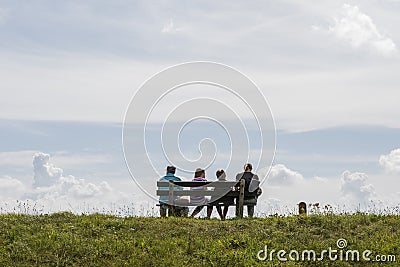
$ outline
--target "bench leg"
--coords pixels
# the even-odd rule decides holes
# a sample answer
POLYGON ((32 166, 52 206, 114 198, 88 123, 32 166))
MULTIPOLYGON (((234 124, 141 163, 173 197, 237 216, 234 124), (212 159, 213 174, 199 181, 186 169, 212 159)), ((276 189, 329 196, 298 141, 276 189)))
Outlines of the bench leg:
POLYGON ((207 218, 210 219, 212 214, 213 208, 213 206, 207 206, 207 218))
POLYGON ((167 215, 168 206, 164 204, 161 204, 160 207, 160 217, 166 217, 167 215))
POLYGON ((226 218, 226 216, 228 212, 229 206, 224 206, 223 215, 223 220, 227 219, 226 218))
POLYGON ((253 218, 254 214, 254 205, 248 205, 247 208, 248 212, 248 216, 249 218, 253 218))
POLYGON ((244 196, 245 180, 243 179, 240 180, 240 184, 239 199, 237 201, 236 206, 237 204, 236 213, 236 217, 239 218, 243 218, 243 210, 244 200, 244 196))
POLYGON ((160 204, 160 215, 161 217, 174 216, 182 217, 182 216, 186 217, 188 212, 188 208, 181 208, 166 204, 162 204, 161 206, 160 204))
POLYGON ((176 211, 175 206, 169 205, 168 208, 168 216, 176 216, 176 214, 175 209, 176 211))
MULTIPOLYGON (((253 218, 254 214, 255 206, 253 205, 247 205, 247 209, 248 215, 249 218, 253 218)), ((243 218, 243 207, 241 212, 240 214, 240 209, 238 205, 236 205, 236 217, 241 218, 243 218)))
POLYGON ((216 206, 217 211, 222 221, 223 219, 224 221, 224 216, 221 206, 216 206))
POLYGON ((243 205, 241 208, 240 206, 237 202, 235 209, 236 207, 235 214, 236 218, 243 218, 243 205))

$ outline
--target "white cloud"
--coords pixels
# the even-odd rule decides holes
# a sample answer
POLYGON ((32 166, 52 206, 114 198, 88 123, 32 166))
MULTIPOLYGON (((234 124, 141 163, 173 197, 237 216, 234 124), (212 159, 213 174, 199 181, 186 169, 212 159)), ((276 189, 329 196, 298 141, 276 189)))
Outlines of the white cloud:
MULTIPOLYGON (((398 61, 378 61, 374 58, 349 60, 339 47, 310 31, 310 26, 331 16, 334 4, 325 2, 310 4, 300 1, 285 1, 267 9, 241 3, 230 6, 228 13, 224 4, 212 8, 206 3, 182 11, 182 6, 176 3, 168 3, 166 8, 148 4, 127 8, 135 13, 121 14, 101 7, 101 2, 94 5, 78 4, 64 8, 64 4, 35 6, 24 2, 12 9, 12 16, 20 18, 7 21, 9 32, 0 36, 0 42, 6 44, 0 55, 2 90, 0 90, 0 113, 2 118, 13 119, 104 121, 120 122, 130 99, 136 89, 148 78, 164 68, 190 58, 211 59, 237 67, 260 85, 270 103, 279 126, 289 130, 302 130, 353 124, 380 124, 392 127, 399 127, 398 113, 394 101, 399 94, 396 86, 399 80, 397 73, 398 61), (182 30, 186 35, 177 42, 166 33, 182 30), (57 16, 52 16, 54 9, 66 11, 57 16), (363 102, 354 110, 354 98, 363 102), (291 10, 285 16, 281 16, 281 10, 291 10), (67 106, 59 103, 73 103, 74 109, 67 106), (360 99, 367 89, 370 94, 360 99), (110 39, 110 33, 118 37, 110 39), (378 83, 380 90, 375 90, 378 83), (107 109, 102 108, 107 102, 107 109), (65 38, 71 42, 63 42, 65 38)), ((394 42, 398 30, 395 26, 399 20, 396 11, 376 4, 375 22, 387 27, 394 42)))
POLYGON ((63 174, 63 170, 54 166, 54 165, 49 162, 50 158, 50 155, 42 153, 36 153, 34 156, 33 162, 34 172, 34 187, 40 187, 53 185, 59 181, 63 174))
MULTIPOLYGON (((272 166, 266 182, 267 185, 278 186, 286 186, 295 184, 304 180, 303 176, 299 173, 288 168, 285 165, 281 164, 277 164, 272 166)), ((264 168, 263 170, 260 170, 260 173, 266 172, 264 168)))
POLYGON ((82 179, 77 179, 71 175, 66 177, 62 177, 60 181, 61 194, 71 194, 78 198, 82 198, 95 197, 100 196, 112 192, 112 188, 110 186, 106 181, 102 181, 98 186, 92 183, 87 183, 82 179))
POLYGON ((51 59, 48 55, 30 56, 10 52, 0 51, 0 74, 2 82, 0 93, 0 114, 2 119, 41 120, 73 120, 99 122, 121 122, 123 118, 125 109, 136 89, 151 75, 168 66, 165 64, 155 64, 118 58, 110 59, 104 56, 94 58, 89 54, 69 55, 59 54, 51 59), (68 105, 60 105, 60 103, 73 103, 73 108, 67 108, 68 105), (100 108, 105 102, 108 106, 107 110, 100 108), (27 78, 23 80, 18 78, 22 76, 27 78), (30 97, 21 98, 22 94, 30 97), (131 73, 137 74, 133 78, 131 73), (79 64, 77 58, 81 59, 79 64), (15 69, 20 70, 15 73, 15 69))
POLYGON ((382 175, 374 176, 370 179, 366 173, 345 171, 340 177, 316 177, 305 178, 301 173, 294 171, 282 164, 277 164, 271 168, 270 177, 263 186, 263 194, 260 198, 260 206, 263 205, 263 209, 271 209, 278 210, 276 206, 280 206, 282 213, 288 213, 297 212, 297 208, 296 204, 303 200, 307 203, 320 203, 321 207, 328 204, 332 206, 336 212, 361 210, 378 212, 394 204, 393 199, 393 193, 387 184, 394 184, 386 176, 382 177, 382 175), (373 184, 379 183, 377 189, 373 184), (386 183, 382 183, 382 179, 386 179, 386 183), (271 202, 271 199, 280 201, 271 202))
POLYGON ((21 180, 10 177, 0 177, 0 197, 2 210, 11 211, 13 206, 18 205, 18 201, 34 201, 35 205, 40 205, 43 207, 40 211, 47 212, 65 210, 70 210, 76 212, 83 212, 82 207, 75 211, 75 207, 79 206, 83 203, 93 208, 97 211, 111 203, 115 205, 125 205, 130 199, 127 194, 115 191, 108 182, 104 181, 97 183, 88 182, 83 179, 79 179, 71 175, 63 176, 63 170, 52 164, 50 160, 50 155, 40 152, 36 152, 33 157, 33 169, 34 173, 33 182, 33 187, 29 182, 29 185, 21 182, 21 180), (7 201, 14 202, 8 206, 7 201))
POLYGON ((71 175, 67 176, 63 176, 63 170, 54 166, 54 165, 50 163, 50 155, 39 152, 34 155, 33 163, 34 171, 34 185, 42 197, 51 196, 67 196, 77 198, 85 198, 98 197, 112 192, 112 189, 106 181, 103 181, 98 185, 92 183, 88 183, 83 179, 78 179, 71 175))
POLYGON ((394 149, 396 150, 392 150, 389 154, 385 155, 381 155, 379 159, 379 164, 384 167, 385 170, 389 172, 395 173, 399 173, 400 171, 400 149, 394 149))
POLYGON ((321 29, 321 27, 316 25, 311 25, 311 29, 314 31, 317 31, 321 29))
POLYGON ((29 198, 36 200, 51 200, 55 202, 59 202, 63 200, 67 200, 70 202, 76 202, 76 200, 94 201, 97 202, 95 198, 99 198, 99 202, 105 200, 110 200, 112 197, 113 190, 107 182, 103 181, 97 185, 93 183, 87 182, 83 179, 78 179, 73 176, 69 175, 60 177, 57 182, 50 186, 36 188, 29 194, 29 198))
POLYGON ((266 208, 274 207, 275 210, 279 204, 280 210, 284 213, 290 213, 297 212, 297 204, 302 201, 309 203, 316 203, 336 205, 340 202, 340 181, 336 178, 320 178, 322 177, 305 178, 299 173, 292 175, 296 177, 293 186, 278 186, 270 185, 268 180, 263 186, 263 193, 260 199, 262 204, 264 198, 268 198, 266 204, 265 203, 266 208), (272 203, 270 199, 277 199, 280 201, 272 203))
POLYGON ((368 47, 386 56, 392 55, 397 52, 396 44, 390 38, 379 32, 371 17, 361 12, 357 6, 352 6, 344 3, 343 7, 344 15, 339 18, 335 17, 333 24, 329 27, 329 31, 337 37, 337 38, 345 41, 355 48, 368 47))
POLYGON ((0 196, 0 200, 4 201, 5 200, 10 199, 14 199, 22 196, 25 191, 25 186, 22 182, 17 179, 7 176, 3 177, 0 177, 0 192, 1 192, 0 196))
POLYGON ((28 166, 32 161, 32 155, 33 155, 38 151, 28 150, 22 150, 20 151, 19 151, 0 152, 0 166, 6 166, 21 167, 28 166))
POLYGON ((164 25, 161 31, 163 33, 176 33, 183 30, 181 29, 183 28, 178 28, 176 27, 174 22, 173 19, 170 19, 168 23, 164 24, 164 25))
POLYGON ((341 177, 341 191, 344 198, 351 202, 347 204, 356 204, 356 205, 360 204, 365 205, 370 201, 375 199, 376 195, 375 190, 372 184, 367 183, 368 176, 364 173, 356 172, 352 173, 349 171, 345 171, 341 177))

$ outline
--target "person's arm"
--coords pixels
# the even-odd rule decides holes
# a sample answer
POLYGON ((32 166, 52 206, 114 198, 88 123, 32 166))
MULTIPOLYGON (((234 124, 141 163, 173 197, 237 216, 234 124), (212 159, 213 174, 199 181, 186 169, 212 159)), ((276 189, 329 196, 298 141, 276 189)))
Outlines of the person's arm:
POLYGON ((257 174, 253 174, 253 176, 250 182, 249 187, 249 192, 253 192, 259 188, 260 182, 259 178, 257 174))
POLYGON ((236 176, 236 181, 239 181, 242 177, 242 173, 238 173, 236 176))
MULTIPOLYGON (((208 186, 203 186, 203 190, 207 190, 206 191, 208 190, 208 186)), ((203 181, 205 182, 208 180, 205 178, 203 178, 203 181)))

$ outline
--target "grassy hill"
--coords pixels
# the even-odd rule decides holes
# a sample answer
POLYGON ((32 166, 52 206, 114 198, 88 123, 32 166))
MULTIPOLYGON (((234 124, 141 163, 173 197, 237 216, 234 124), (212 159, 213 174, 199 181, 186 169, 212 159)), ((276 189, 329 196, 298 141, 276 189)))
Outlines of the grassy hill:
POLYGON ((226 221, 183 218, 148 218, 138 217, 122 218, 99 214, 78 216, 70 213, 55 213, 57 214, 36 216, 9 214, 0 216, 0 266, 28 266, 32 265, 51 266, 258 266, 367 266, 400 266, 400 217, 359 214, 349 215, 314 215, 310 216, 270 217, 259 219, 226 220, 226 221), (268 253, 273 249, 277 250, 285 249, 288 260, 290 250, 295 249, 300 252, 312 249, 319 253, 330 248, 337 249, 337 240, 341 238, 347 239, 347 245, 342 251, 359 249, 361 254, 366 249, 372 250, 371 259, 378 255, 396 255, 397 263, 358 262, 330 261, 327 255, 323 261, 289 261, 285 263, 278 261, 275 253, 272 260, 259 261, 256 254, 267 245, 268 253))

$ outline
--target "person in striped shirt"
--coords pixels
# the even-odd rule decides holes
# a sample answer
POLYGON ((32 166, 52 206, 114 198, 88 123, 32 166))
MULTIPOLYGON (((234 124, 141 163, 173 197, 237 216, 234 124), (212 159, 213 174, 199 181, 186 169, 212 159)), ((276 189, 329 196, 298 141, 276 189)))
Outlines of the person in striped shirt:
MULTIPOLYGON (((193 211, 191 215, 191 217, 193 217, 197 215, 206 205, 207 207, 207 218, 210 218, 212 213, 213 207, 211 206, 207 206, 209 199, 204 196, 191 196, 190 199, 191 204, 197 205, 197 206, 193 211)), ((201 168, 197 168, 193 179, 192 181, 207 181, 205 177, 205 170, 201 168)), ((197 190, 205 190, 208 188, 205 186, 201 186, 197 187, 193 187, 190 189, 194 191, 197 190)))

